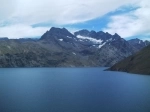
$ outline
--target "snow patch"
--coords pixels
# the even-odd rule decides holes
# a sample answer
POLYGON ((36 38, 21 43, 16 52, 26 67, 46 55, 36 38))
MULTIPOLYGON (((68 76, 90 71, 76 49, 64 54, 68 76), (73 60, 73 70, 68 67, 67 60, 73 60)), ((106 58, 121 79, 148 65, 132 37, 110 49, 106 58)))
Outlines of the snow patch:
POLYGON ((84 41, 81 39, 79 39, 79 41, 84 41))
POLYGON ((9 46, 6 47, 9 49, 11 49, 11 47, 9 46))
POLYGON ((76 55, 76 53, 72 52, 72 54, 76 55))
POLYGON ((58 39, 61 41, 63 41, 63 39, 58 39))
POLYGON ((112 41, 112 38, 109 39, 105 41, 108 41, 106 42, 112 41))
POLYGON ((73 37, 67 36, 67 38, 71 38, 73 37))
POLYGON ((106 44, 106 42, 104 42, 104 43, 98 46, 98 48, 100 48, 106 44))
POLYGON ((83 40, 87 40, 91 41, 96 44, 100 44, 104 41, 100 39, 96 39, 91 37, 87 37, 79 35, 76 37, 79 38, 81 40, 82 39, 83 40))

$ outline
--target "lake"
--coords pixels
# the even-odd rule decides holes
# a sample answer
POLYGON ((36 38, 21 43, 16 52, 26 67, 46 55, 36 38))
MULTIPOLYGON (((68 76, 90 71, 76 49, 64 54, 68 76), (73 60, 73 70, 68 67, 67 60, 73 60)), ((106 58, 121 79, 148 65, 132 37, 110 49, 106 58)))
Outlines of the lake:
POLYGON ((0 112, 150 112, 150 76, 144 75, 129 74, 127 73, 120 72, 102 71, 106 68, 1 68, 0 71, 0 112))

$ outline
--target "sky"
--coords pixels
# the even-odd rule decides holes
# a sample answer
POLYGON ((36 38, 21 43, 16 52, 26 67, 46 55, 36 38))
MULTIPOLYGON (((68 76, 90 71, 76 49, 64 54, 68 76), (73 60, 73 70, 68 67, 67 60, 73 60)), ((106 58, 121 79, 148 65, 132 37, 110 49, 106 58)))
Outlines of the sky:
POLYGON ((52 27, 66 27, 69 31, 73 32, 79 30, 84 29, 107 32, 113 35, 113 34, 117 33, 123 38, 127 39, 138 38, 145 40, 150 40, 150 0, 125 0, 123 1, 119 0, 0 0, 0 37, 17 38, 34 38, 39 37, 48 30, 52 27))

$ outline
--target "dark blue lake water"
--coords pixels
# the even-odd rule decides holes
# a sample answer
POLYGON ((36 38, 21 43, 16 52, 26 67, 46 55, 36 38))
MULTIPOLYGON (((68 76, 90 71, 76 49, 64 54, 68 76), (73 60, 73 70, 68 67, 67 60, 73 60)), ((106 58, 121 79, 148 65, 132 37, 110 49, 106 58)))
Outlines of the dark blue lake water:
POLYGON ((6 69, 8 68, 0 69, 0 112, 150 112, 150 76, 130 74, 118 72, 103 71, 104 68, 12 68, 6 69))

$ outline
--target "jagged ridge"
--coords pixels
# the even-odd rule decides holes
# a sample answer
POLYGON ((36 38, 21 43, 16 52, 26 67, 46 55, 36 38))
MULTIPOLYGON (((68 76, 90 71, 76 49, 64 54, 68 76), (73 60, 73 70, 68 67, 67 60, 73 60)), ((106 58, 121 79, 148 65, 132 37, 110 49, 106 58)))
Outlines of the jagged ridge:
POLYGON ((111 66, 119 61, 132 54, 136 52, 147 45, 148 44, 140 44, 141 46, 140 48, 136 47, 132 43, 132 42, 127 41, 122 38, 117 34, 112 35, 108 33, 105 33, 101 31, 97 32, 93 31, 83 30, 73 33, 75 34, 70 33, 67 29, 63 28, 58 28, 52 27, 51 29, 42 35, 40 39, 12 39, 14 40, 8 39, 4 39, 0 40, 0 67, 73 67, 71 66, 77 67, 90 66, 88 67, 101 66, 111 66))

